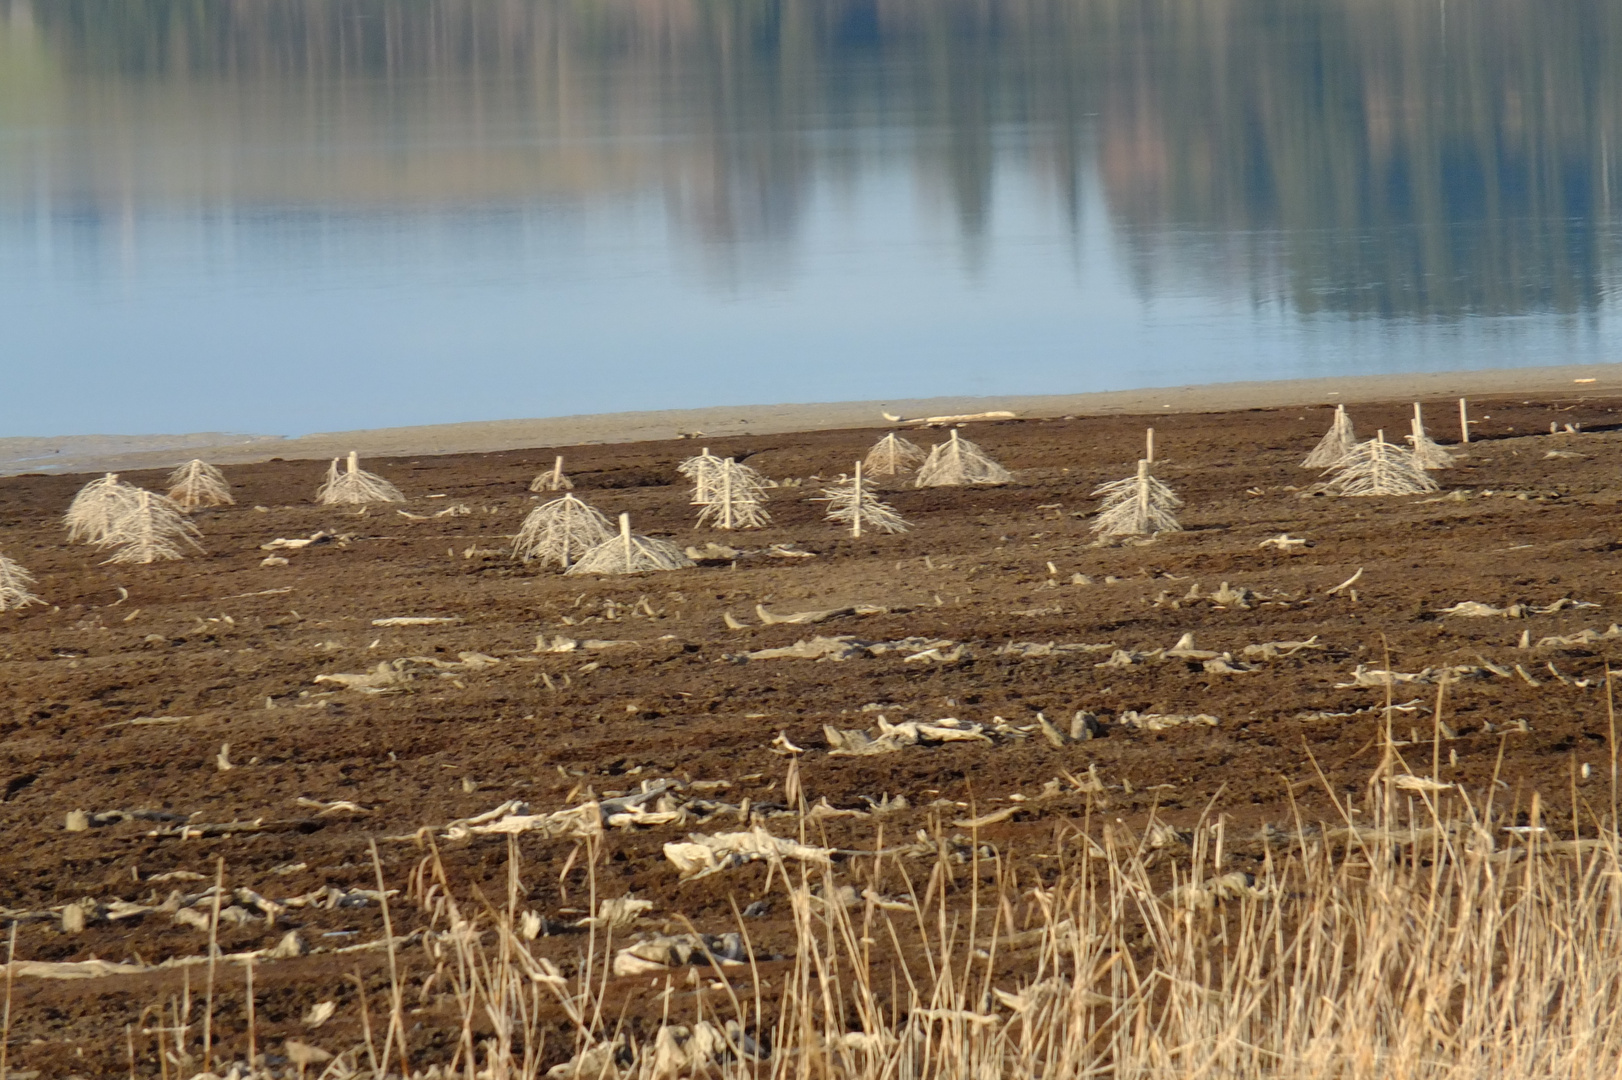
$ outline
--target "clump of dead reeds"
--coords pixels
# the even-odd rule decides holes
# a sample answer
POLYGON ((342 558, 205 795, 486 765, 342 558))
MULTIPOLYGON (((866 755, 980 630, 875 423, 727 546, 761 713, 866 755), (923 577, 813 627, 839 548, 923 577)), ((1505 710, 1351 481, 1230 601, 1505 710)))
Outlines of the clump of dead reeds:
POLYGON ((827 519, 850 527, 853 537, 860 537, 864 529, 892 534, 909 531, 910 525, 893 508, 878 498, 864 479, 864 462, 857 461, 853 475, 849 480, 832 488, 824 489, 818 500, 830 503, 827 519))
POLYGON ((1337 404, 1331 427, 1301 464, 1305 468, 1325 469, 1334 466, 1356 445, 1355 429, 1345 407, 1337 404))
POLYGON ((104 562, 110 564, 128 563, 143 564, 184 559, 188 551, 201 552, 200 534, 176 504, 164 496, 137 488, 134 499, 113 523, 97 546, 114 551, 104 562))
POLYGON ((348 455, 346 467, 341 471, 339 458, 331 460, 325 481, 316 492, 316 502, 327 505, 355 505, 379 502, 406 502, 405 496, 391 482, 360 468, 357 451, 348 455))
POLYGON ((1092 493, 1104 499, 1091 529, 1102 538, 1181 531, 1181 527, 1174 513, 1184 504, 1179 496, 1150 472, 1151 463, 1141 459, 1135 476, 1101 485, 1092 493))
POLYGON ((223 474, 218 468, 200 459, 193 459, 175 469, 167 479, 168 490, 167 497, 183 510, 188 512, 203 507, 214 507, 231 505, 235 503, 223 474))
POLYGON ((698 521, 700 527, 707 525, 726 530, 763 527, 770 523, 770 515, 763 506, 766 499, 767 480, 759 471, 727 457, 711 468, 706 478, 709 497, 700 510, 698 521))
POLYGON ((1321 490, 1330 495, 1353 497, 1398 496, 1439 491, 1439 485, 1413 453, 1397 445, 1385 441, 1381 430, 1374 439, 1356 445, 1335 465, 1329 478, 1322 483, 1321 490))
POLYGON ((549 492, 568 491, 574 488, 573 482, 563 472, 563 455, 557 455, 554 461, 553 467, 535 476, 530 485, 530 492, 549 492))

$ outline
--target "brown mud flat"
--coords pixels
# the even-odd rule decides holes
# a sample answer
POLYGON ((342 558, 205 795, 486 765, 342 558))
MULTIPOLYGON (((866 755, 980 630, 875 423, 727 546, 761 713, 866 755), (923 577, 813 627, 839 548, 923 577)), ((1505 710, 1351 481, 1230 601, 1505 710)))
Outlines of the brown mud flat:
MULTIPOLYGON (((889 491, 913 533, 853 539, 823 521, 816 489, 864 453, 881 429, 712 439, 712 449, 803 485, 774 491, 772 527, 746 533, 699 532, 674 466, 697 447, 677 441, 563 448, 577 493, 610 515, 629 510, 640 532, 754 550, 791 542, 813 558, 744 554, 679 572, 621 578, 566 577, 511 562, 508 540, 535 501, 526 485, 559 448, 366 462, 407 492, 411 517, 311 505, 325 463, 280 460, 228 469, 237 507, 197 515, 208 553, 176 564, 116 568, 64 542, 58 519, 85 475, 0 478, 0 549, 32 570, 49 605, 0 615, 0 906, 18 914, 18 960, 155 962, 205 953, 207 933, 157 910, 64 932, 51 910, 84 898, 149 906, 209 886, 222 862, 228 883, 273 899, 376 888, 375 839, 397 936, 423 925, 404 893, 431 836, 457 894, 507 897, 509 841, 499 834, 447 839, 441 827, 518 799, 538 814, 638 790, 645 781, 698 782, 782 836, 787 760, 769 746, 780 732, 795 745, 805 798, 864 813, 882 796, 904 796, 909 809, 821 821, 818 842, 841 848, 953 829, 951 820, 1012 809, 978 835, 1041 878, 1056 834, 1106 818, 1140 829, 1154 815, 1182 828, 1221 813, 1235 836, 1296 820, 1339 821, 1333 798, 1358 797, 1379 761, 1386 689, 1348 686, 1356 669, 1472 669, 1445 687, 1441 779, 1524 804, 1535 790, 1553 814, 1611 804, 1606 674, 1612 642, 1539 644, 1618 621, 1622 485, 1622 398, 1476 401, 1480 432, 1436 498, 1303 498, 1315 475, 1297 466, 1329 424, 1327 407, 975 424, 965 432, 1018 476, 1010 487, 889 491), (830 756, 824 729, 943 719, 1030 726, 1039 711, 1063 728, 1078 709, 1098 715, 1100 737, 1056 747, 1042 737, 918 746, 874 758, 830 756), (1148 422, 1157 427, 1158 475, 1184 497, 1183 531, 1140 546, 1092 546, 1093 487, 1131 473, 1148 422), (894 651, 837 660, 740 658, 821 635, 953 642, 916 660, 894 651), (415 679, 373 695, 311 680, 416 656, 415 679), (865 605, 888 610, 808 625, 760 625, 757 604, 777 614, 865 605), (1148 732, 1121 723, 1126 712, 1214 715, 1218 724, 1148 732), (264 566, 262 544, 322 530, 345 539, 285 553, 288 565, 264 566), (1246 671, 1218 673, 1200 656, 1164 656, 1185 635, 1246 671), (1514 618, 1441 616, 1460 601, 1523 607, 1514 618), (68 832, 69 812, 156 811, 68 832), (1245 658, 1246 645, 1308 641, 1314 646, 1272 658, 1245 658), (536 651, 561 639, 632 642, 598 650, 536 651), (1287 552, 1258 545, 1284 532, 1310 542, 1287 552), (184 824, 238 824, 214 835, 178 836, 184 824), (373 626, 396 616, 456 619, 422 626, 373 626), (1083 792, 1068 777, 1101 780, 1103 792, 1083 792)), ((381 951, 337 952, 383 934, 381 907, 360 894, 220 927, 223 951, 266 948, 294 929, 311 954, 256 965, 259 1047, 291 1038, 345 1050, 361 1039, 359 984, 378 1010, 389 985, 381 951), (333 1000, 337 1013, 314 1031, 299 1022, 313 1003, 333 1000)), ((203 983, 199 966, 68 982, 19 976, 13 986, 10 1066, 51 1076, 125 1074, 131 1025, 141 1074, 157 1075, 152 1009, 203 983)), ((746 825, 727 813, 711 822, 607 830, 598 867, 599 893, 654 902, 634 932, 729 931, 766 884, 761 864, 682 883, 662 845, 746 825)), ((562 930, 585 908, 577 840, 519 836, 519 903, 562 930)), ((420 943, 400 947, 414 1065, 448 1060, 461 1020, 431 986, 420 943)), ((1396 684, 1392 725, 1415 772, 1430 772, 1437 683, 1396 684)), ((214 1036, 241 1057, 246 1031, 241 967, 220 967, 214 1036)), ((609 996, 630 1026, 659 1021, 662 980, 626 976, 609 996)), ((793 947, 787 911, 746 920, 757 953, 778 956, 793 947)), ((1360 435, 1406 431, 1407 403, 1353 407, 1360 435)), ((554 953, 564 961, 582 948, 579 933, 557 933, 554 953)), ((1227 856, 1237 869, 1262 855, 1240 843, 1227 856)), ((562 1022, 546 1063, 567 1056, 562 1022)), ((157 488, 162 472, 125 477, 157 488)))

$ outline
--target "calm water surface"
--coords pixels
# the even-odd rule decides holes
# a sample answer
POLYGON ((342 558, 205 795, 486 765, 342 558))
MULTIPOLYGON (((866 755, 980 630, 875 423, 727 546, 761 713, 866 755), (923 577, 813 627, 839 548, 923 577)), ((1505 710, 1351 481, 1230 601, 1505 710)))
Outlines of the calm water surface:
POLYGON ((0 0, 0 435, 233 430, 276 433, 713 404, 1079 391, 1229 380, 1622 360, 1615 195, 1622 138, 1622 4, 1604 0, 217 0, 0 0))

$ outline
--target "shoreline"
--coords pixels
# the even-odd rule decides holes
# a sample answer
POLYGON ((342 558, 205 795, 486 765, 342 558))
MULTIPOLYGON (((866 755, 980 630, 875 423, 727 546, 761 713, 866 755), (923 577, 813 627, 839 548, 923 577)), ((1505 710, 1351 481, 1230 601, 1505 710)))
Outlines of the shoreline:
POLYGON ((1069 416, 1226 412, 1245 409, 1535 394, 1560 394, 1574 399, 1622 394, 1622 363, 1427 373, 1385 374, 1209 384, 1070 394, 922 398, 902 400, 730 406, 450 423, 320 433, 291 437, 206 432, 175 435, 88 435, 0 438, 0 476, 165 468, 197 455, 222 465, 267 461, 325 459, 355 450, 366 456, 434 455, 695 438, 904 426, 932 416, 1008 411, 1021 420, 1069 416))

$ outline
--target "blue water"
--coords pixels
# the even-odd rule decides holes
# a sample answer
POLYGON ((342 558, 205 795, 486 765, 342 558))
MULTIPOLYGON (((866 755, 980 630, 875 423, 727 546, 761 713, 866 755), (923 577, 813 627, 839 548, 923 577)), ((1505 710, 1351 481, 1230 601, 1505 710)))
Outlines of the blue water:
POLYGON ((279 433, 719 404, 1074 392, 1229 380, 1619 361, 1618 227, 1612 204, 1622 123, 1622 17, 1604 2, 1415 5, 1409 0, 1245 0, 1127 5, 1107 0, 1002 3, 700 0, 659 4, 297 0, 206 6, 176 0, 12 0, 0 27, 0 436, 228 430, 279 433))

